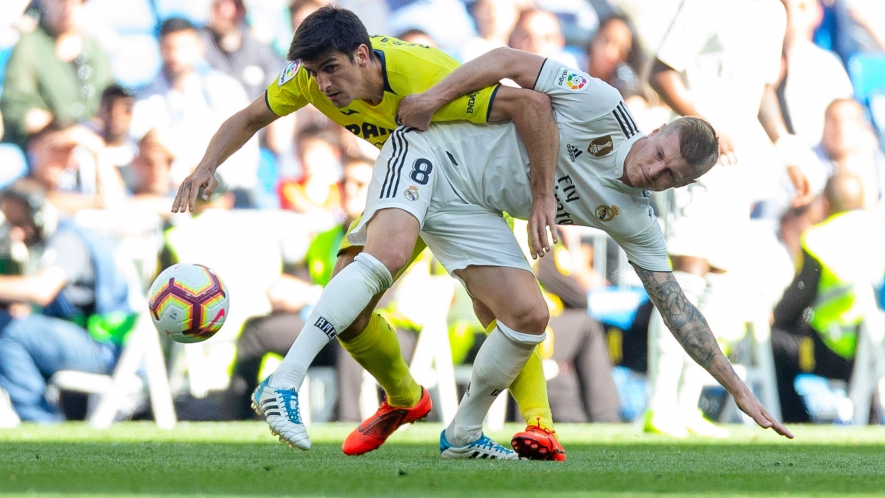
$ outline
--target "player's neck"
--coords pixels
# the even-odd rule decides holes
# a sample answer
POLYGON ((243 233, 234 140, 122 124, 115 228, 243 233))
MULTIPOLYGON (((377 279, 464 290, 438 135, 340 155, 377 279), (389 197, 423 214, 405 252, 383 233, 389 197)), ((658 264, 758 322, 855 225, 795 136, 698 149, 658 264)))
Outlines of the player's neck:
POLYGON ((384 81, 383 66, 379 58, 372 58, 369 65, 366 70, 366 75, 364 91, 364 96, 360 99, 367 102, 371 105, 376 106, 380 104, 384 96, 384 81))

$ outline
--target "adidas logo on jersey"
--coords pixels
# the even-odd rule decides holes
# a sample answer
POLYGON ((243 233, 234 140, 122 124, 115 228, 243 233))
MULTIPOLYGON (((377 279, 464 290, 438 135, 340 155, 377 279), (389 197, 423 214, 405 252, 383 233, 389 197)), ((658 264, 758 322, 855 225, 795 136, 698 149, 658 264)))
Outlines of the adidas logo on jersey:
POLYGON ((573 163, 575 161, 577 157, 581 155, 583 151, 578 148, 571 145, 572 144, 567 144, 567 150, 570 158, 573 163))

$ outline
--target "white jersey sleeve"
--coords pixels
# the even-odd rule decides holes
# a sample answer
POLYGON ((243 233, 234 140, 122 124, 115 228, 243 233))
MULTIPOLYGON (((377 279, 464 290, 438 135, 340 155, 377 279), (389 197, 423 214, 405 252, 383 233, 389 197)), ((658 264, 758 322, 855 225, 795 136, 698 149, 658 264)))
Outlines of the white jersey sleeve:
POLYGON ((551 59, 546 59, 542 67, 534 86, 534 90, 545 93, 550 97, 558 123, 568 124, 577 123, 587 123, 611 112, 622 100, 620 93, 613 87, 598 79, 584 72, 564 65, 551 59))

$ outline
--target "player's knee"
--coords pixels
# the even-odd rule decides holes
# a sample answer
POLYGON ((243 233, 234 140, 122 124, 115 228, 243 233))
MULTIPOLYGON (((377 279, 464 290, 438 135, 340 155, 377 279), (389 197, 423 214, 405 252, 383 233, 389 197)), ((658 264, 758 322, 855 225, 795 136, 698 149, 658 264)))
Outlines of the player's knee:
POLYGON ((392 247, 387 247, 380 251, 376 251, 373 255, 378 260, 383 263, 390 273, 392 275, 398 275, 401 270, 407 265, 411 257, 412 252, 411 249, 405 251, 403 248, 391 246, 392 247))
POLYGON ((542 334, 546 329, 550 318, 549 311, 544 301, 534 305, 521 306, 511 320, 512 324, 510 327, 520 332, 531 334, 542 334))

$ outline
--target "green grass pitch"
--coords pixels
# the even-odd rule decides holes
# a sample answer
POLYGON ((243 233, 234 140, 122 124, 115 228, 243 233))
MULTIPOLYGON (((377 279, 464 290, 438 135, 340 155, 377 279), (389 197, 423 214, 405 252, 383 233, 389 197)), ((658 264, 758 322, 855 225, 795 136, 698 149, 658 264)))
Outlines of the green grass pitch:
MULTIPOLYGON (((569 457, 566 463, 518 461, 441 461, 437 450, 440 424, 419 423, 397 433, 380 450, 355 458, 341 454, 340 443, 353 426, 349 424, 312 425, 313 448, 307 452, 288 448, 271 436, 263 422, 235 423, 181 423, 172 431, 160 430, 150 423, 120 423, 102 432, 74 422, 54 427, 25 426, 0 431, 0 497, 146 496, 265 496, 389 496, 662 497, 773 497, 816 496, 885 497, 885 427, 854 428, 823 426, 794 426, 795 441, 777 437, 773 432, 733 425, 731 438, 717 441, 695 438, 678 441, 662 436, 643 435, 632 425, 559 425, 558 430, 569 457)), ((510 425, 489 435, 504 443, 521 427, 510 425)))

